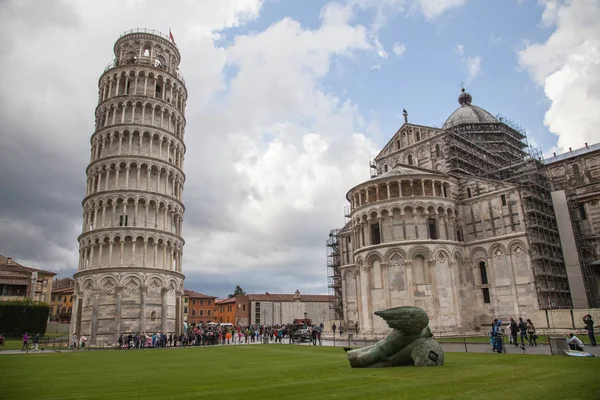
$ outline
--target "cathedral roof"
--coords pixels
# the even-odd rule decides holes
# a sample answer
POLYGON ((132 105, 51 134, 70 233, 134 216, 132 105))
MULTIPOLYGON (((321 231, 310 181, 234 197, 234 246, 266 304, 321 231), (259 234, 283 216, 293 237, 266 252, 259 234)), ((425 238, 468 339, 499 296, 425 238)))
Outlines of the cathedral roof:
POLYGON ((447 119, 443 125, 442 129, 449 129, 460 124, 483 123, 498 123, 498 120, 491 114, 487 111, 477 106, 471 104, 472 100, 472 96, 463 89, 458 99, 460 105, 447 119))
POLYGON ((545 159, 545 164, 549 164, 557 162, 562 161, 580 156, 596 151, 600 150, 600 143, 593 144, 588 146, 587 142, 585 147, 579 149, 571 150, 562 154, 556 155, 552 157, 545 159))
POLYGON ((392 169, 382 174, 377 176, 372 179, 379 179, 393 176, 416 175, 431 174, 431 172, 428 172, 422 169, 416 169, 412 168, 402 165, 398 164, 392 169))

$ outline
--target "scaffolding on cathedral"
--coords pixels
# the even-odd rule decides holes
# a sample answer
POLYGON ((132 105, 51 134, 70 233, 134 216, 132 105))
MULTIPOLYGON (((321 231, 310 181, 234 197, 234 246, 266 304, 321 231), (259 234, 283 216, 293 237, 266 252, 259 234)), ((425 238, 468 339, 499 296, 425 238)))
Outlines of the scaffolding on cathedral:
MULTIPOLYGON (((511 120, 499 115, 497 123, 460 124, 449 129, 446 137, 448 172, 501 181, 518 185, 525 215, 525 229, 530 240, 533 271, 540 309, 559 308, 568 308, 572 305, 566 269, 562 253, 560 239, 551 198, 551 183, 547 175, 543 160, 539 151, 528 146, 526 132, 511 120)), ((511 202, 508 207, 514 207, 517 203, 511 202)))
POLYGON ((339 320, 343 320, 343 302, 342 295, 341 262, 341 257, 338 236, 340 229, 334 229, 330 231, 328 239, 326 241, 328 276, 328 282, 329 294, 334 297, 334 301, 330 304, 330 308, 334 311, 335 319, 339 320))

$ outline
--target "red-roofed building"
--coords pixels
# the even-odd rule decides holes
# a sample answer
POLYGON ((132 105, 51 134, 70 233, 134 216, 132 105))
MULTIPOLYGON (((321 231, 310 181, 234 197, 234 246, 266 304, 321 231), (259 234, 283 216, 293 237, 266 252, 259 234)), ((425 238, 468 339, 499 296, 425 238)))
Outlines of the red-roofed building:
POLYGON ((51 311, 51 321, 56 321, 64 323, 70 322, 72 312, 75 281, 73 278, 63 278, 61 279, 55 279, 53 282, 51 302, 50 301, 51 311))
POLYGON ((0 300, 12 300, 29 298, 30 300, 50 303, 52 288, 52 280, 56 273, 24 266, 16 262, 10 257, 5 257, 0 254, 0 300))
POLYGON ((231 298, 228 298, 216 300, 215 305, 215 311, 216 317, 215 322, 224 323, 230 323, 237 324, 237 300, 236 296, 231 298))
POLYGON ((333 319, 333 314, 330 306, 335 297, 328 295, 319 295, 301 294, 297 290, 295 294, 250 294, 216 301, 218 322, 229 322, 242 325, 255 324, 267 325, 292 323, 297 319, 309 318, 315 325, 333 319))
POLYGON ((184 321, 186 321, 190 324, 195 323, 195 324, 200 323, 215 322, 215 318, 214 311, 216 296, 208 295, 189 290, 184 290, 184 321))

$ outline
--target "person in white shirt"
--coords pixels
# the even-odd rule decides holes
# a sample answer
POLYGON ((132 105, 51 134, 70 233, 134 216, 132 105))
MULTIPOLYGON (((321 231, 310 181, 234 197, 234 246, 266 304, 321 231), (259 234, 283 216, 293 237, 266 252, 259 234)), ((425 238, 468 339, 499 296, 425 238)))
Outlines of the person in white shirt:
POLYGON ((570 333, 568 339, 567 337, 567 342, 571 350, 584 351, 584 346, 580 339, 579 339, 572 333, 570 333))

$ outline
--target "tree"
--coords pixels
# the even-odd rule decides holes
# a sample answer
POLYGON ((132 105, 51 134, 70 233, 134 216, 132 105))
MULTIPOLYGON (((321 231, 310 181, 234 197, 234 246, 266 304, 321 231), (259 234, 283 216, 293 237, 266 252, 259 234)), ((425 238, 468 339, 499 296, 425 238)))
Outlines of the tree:
POLYGON ((232 298, 239 295, 246 295, 245 291, 239 286, 241 285, 236 285, 236 287, 233 293, 228 296, 228 298, 232 298))

